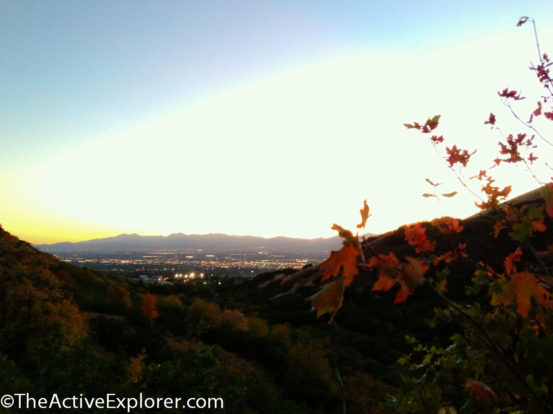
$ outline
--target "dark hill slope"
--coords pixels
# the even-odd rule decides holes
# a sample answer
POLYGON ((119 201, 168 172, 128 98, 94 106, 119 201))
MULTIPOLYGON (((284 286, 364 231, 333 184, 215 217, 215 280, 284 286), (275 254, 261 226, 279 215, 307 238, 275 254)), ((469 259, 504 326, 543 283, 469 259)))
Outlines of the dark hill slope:
MULTIPOLYGON (((274 323, 288 322, 298 326, 315 326, 323 332, 340 331, 340 360, 351 367, 356 365, 365 367, 368 372, 393 384, 398 385, 396 374, 400 372, 396 360, 411 348, 404 339, 407 334, 429 344, 445 345, 452 334, 461 330, 456 323, 439 323, 432 329, 427 322, 434 317, 436 308, 445 306, 440 298, 426 285, 417 288, 415 296, 400 304, 393 304, 396 290, 389 292, 374 292, 370 291, 377 277, 376 272, 362 272, 346 292, 343 306, 335 320, 338 328, 327 327, 328 316, 317 319, 308 298, 321 289, 321 273, 316 266, 309 266, 299 271, 285 270, 262 274, 253 279, 230 286, 218 294, 218 301, 225 306, 242 309, 246 312, 256 313, 274 323)), ((493 226, 499 216, 491 210, 462 220, 463 232, 454 236, 443 236, 430 226, 426 225, 429 239, 436 240, 436 252, 440 254, 462 243, 466 243, 466 250, 472 262, 464 261, 451 266, 451 274, 448 278, 448 297, 462 303, 465 298, 465 286, 474 274, 473 263, 482 260, 501 269, 504 258, 517 247, 504 231, 496 238, 493 234, 493 226)), ((362 244, 366 259, 376 254, 393 252, 401 259, 407 256, 417 256, 405 240, 403 226, 394 231, 365 239, 362 244)), ((543 200, 537 190, 507 202, 513 206, 542 204, 543 200)), ((542 249, 553 242, 553 231, 549 230, 539 235, 536 246, 542 249)), ((552 268, 551 258, 547 265, 552 268)), ((484 302, 490 298, 481 298, 484 302)))

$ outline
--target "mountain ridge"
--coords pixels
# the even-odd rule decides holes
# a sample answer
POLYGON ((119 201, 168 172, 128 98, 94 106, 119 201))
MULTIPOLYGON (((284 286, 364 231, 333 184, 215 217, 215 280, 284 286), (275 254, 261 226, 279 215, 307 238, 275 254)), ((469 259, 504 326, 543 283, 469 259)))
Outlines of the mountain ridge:
POLYGON ((183 250, 198 249, 210 251, 235 250, 248 252, 258 249, 264 249, 272 253, 315 253, 319 255, 340 247, 340 237, 308 239, 277 236, 269 238, 247 235, 231 235, 220 233, 198 234, 173 233, 165 236, 157 235, 145 236, 134 233, 128 234, 124 233, 116 236, 94 239, 78 242, 64 242, 48 244, 33 244, 37 249, 50 253, 135 251, 163 249, 170 250, 183 250))

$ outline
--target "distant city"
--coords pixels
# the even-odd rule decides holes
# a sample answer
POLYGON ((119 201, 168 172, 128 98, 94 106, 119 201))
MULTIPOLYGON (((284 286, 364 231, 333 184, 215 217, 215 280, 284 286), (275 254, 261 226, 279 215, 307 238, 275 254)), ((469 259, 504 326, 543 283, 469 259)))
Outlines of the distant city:
POLYGON ((153 283, 186 283, 192 279, 225 276, 246 277, 280 269, 302 269, 305 265, 319 263, 324 257, 307 257, 295 255, 273 254, 262 251, 254 253, 222 252, 212 253, 201 250, 185 251, 162 250, 147 252, 111 252, 107 253, 91 252, 59 253, 55 254, 60 260, 80 266, 104 271, 117 272, 125 276, 134 278, 153 283))
POLYGON ((118 273, 125 276, 153 283, 185 283, 198 278, 207 278, 224 276, 241 277, 251 276, 280 269, 300 269, 309 264, 315 264, 324 260, 332 250, 338 249, 342 241, 337 237, 325 239, 302 239, 281 237, 265 238, 250 236, 234 236, 221 234, 189 235, 179 233, 166 236, 142 236, 135 234, 127 234, 75 243, 59 243, 47 245, 36 245, 40 250, 51 253, 66 262, 99 270, 118 273))

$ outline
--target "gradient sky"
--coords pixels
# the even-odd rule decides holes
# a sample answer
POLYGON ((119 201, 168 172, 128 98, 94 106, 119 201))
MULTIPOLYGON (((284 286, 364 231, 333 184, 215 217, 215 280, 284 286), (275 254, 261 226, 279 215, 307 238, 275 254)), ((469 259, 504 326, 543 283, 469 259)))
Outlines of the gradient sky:
MULTIPOLYGON (((472 199, 464 194, 448 202, 423 199, 425 177, 444 182, 444 191, 461 190, 421 136, 405 130, 401 124, 441 112, 447 143, 479 149, 480 167, 494 157, 498 136, 482 124, 491 110, 513 132, 520 131, 494 93, 507 86, 522 89, 529 97, 538 92, 527 62, 536 58, 531 26, 514 27, 520 15, 536 17, 543 49, 553 51, 553 3, 545 1, 361 1, 357 2, 283 1, 0 1, 0 225, 29 242, 76 241, 128 232, 150 234, 226 232, 231 234, 280 235, 307 237, 330 236, 333 221, 352 228, 359 220, 358 210, 366 197, 373 212, 366 231, 381 232, 409 222, 445 215, 465 216, 476 212, 472 199)), ((528 176, 508 170, 503 178, 518 194, 537 186, 528 176)), ((542 148, 541 159, 553 159, 550 148, 542 148)))

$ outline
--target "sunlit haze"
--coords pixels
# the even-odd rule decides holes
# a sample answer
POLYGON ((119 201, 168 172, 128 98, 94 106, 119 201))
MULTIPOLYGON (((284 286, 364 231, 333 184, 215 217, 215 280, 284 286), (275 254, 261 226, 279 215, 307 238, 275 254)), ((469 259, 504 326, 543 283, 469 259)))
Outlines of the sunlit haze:
MULTIPOLYGON (((537 58, 531 24, 515 27, 521 14, 536 18, 543 51, 553 51, 552 3, 503 1, 500 12, 492 2, 463 2, 463 11, 446 2, 363 2, 330 6, 314 2, 209 2, 115 2, 0 2, 0 94, 1 150, 0 161, 0 225, 16 235, 33 243, 83 240, 120 234, 220 233, 268 236, 329 237, 333 222, 352 228, 359 222, 359 209, 366 198, 373 212, 365 231, 379 233, 406 223, 446 215, 462 217, 478 212, 473 201, 422 136, 402 126, 441 113, 440 132, 447 143, 476 151, 471 171, 489 167, 497 153, 498 134, 483 123, 493 111, 505 132, 523 132, 495 93, 508 86, 536 99, 540 88, 528 65, 537 58), (439 201, 421 197, 429 188, 426 177, 442 183, 443 192, 460 191, 456 198, 439 201)), ((528 172, 506 169, 498 177, 498 184, 512 184, 515 196, 538 186, 528 172)), ((540 162, 553 159, 551 146, 539 145, 540 162)), ((524 115, 535 106, 535 99, 527 99, 518 105, 524 115)), ((548 179, 552 172, 538 162, 534 173, 548 179)), ((553 138, 550 121, 540 119, 539 128, 553 138)))

